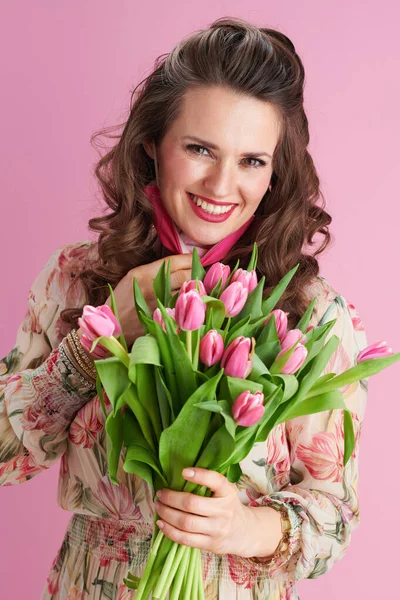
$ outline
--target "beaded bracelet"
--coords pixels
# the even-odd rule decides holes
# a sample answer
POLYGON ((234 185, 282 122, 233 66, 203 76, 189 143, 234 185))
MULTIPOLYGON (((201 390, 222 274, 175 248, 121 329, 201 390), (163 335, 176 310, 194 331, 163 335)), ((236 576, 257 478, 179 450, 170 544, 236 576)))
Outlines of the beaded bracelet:
POLYGON ((81 368, 83 372, 96 381, 97 376, 97 372, 93 362, 84 350, 76 333, 76 330, 73 330, 66 336, 74 358, 81 368))
POLYGON ((88 377, 83 376, 81 372, 77 369, 69 352, 66 345, 64 345, 65 337, 60 343, 58 347, 60 358, 66 366, 79 380, 83 384, 92 388, 96 389, 95 383, 88 379, 88 377))

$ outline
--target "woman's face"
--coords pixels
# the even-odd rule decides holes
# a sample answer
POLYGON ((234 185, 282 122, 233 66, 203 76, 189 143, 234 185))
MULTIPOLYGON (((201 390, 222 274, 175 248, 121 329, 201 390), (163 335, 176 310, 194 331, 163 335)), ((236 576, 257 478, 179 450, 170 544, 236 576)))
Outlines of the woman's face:
MULTIPOLYGON (((271 105, 257 99, 244 96, 222 87, 189 89, 183 98, 181 113, 168 130, 157 149, 159 187, 165 208, 176 225, 190 238, 200 245, 213 245, 241 227, 255 212, 269 186, 273 170, 272 157, 279 138, 279 122, 277 112, 271 105), (201 196, 211 202, 199 207, 189 195, 201 196), (210 211, 229 209, 228 213, 210 216, 210 211)), ((149 143, 144 143, 147 153, 154 159, 154 147, 149 143)))

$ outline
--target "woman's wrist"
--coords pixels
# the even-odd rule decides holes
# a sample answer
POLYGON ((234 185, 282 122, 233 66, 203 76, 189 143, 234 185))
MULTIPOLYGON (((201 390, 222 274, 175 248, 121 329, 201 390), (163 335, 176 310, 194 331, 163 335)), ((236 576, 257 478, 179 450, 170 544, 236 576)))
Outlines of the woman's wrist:
POLYGON ((281 512, 267 506, 258 506, 256 507, 248 507, 251 511, 253 525, 251 529, 252 533, 250 541, 249 556, 266 560, 272 558, 283 540, 281 512))

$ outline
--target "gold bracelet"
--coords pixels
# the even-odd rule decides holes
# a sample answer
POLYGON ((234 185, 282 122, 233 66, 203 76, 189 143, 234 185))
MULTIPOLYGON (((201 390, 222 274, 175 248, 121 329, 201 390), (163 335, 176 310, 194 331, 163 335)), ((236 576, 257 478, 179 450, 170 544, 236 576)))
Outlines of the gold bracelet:
POLYGON ((79 355, 90 371, 94 369, 94 360, 84 349, 82 345, 75 329, 73 329, 70 333, 73 343, 79 355))
POLYGON ((89 369, 92 369, 94 366, 94 364, 92 356, 85 351, 82 345, 78 335, 76 329, 72 329, 70 333, 71 336, 75 346, 81 357, 83 361, 87 364, 89 369))
POLYGON ((75 347, 71 341, 71 337, 67 335, 65 339, 65 345, 69 351, 69 355, 71 356, 71 361, 75 364, 77 369, 88 379, 95 384, 96 377, 93 371, 88 369, 81 359, 75 347))
POLYGON ((69 333, 66 337, 69 347, 73 356, 75 360, 78 364, 85 375, 86 374, 92 380, 96 381, 97 375, 96 369, 94 365, 86 355, 87 361, 83 355, 85 354, 83 348, 81 350, 76 343, 72 335, 69 333))

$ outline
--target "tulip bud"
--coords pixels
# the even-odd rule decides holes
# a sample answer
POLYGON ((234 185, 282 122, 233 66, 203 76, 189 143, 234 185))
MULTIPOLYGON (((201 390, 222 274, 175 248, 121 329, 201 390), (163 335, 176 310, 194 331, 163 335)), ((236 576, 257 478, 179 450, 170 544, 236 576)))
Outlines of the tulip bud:
POLYGON ((270 314, 266 320, 264 321, 263 325, 267 324, 273 314, 275 315, 276 324, 277 332, 279 340, 282 340, 286 334, 288 326, 288 314, 290 313, 284 311, 280 309, 274 309, 270 314))
MULTIPOLYGON (((166 326, 160 309, 156 308, 153 313, 153 319, 161 326, 165 333, 166 331, 166 326)), ((175 309, 172 309, 166 306, 166 310, 169 315, 175 320, 175 309)))
POLYGON ((281 347, 282 351, 285 351, 292 347, 298 343, 304 344, 306 341, 306 337, 300 329, 295 329, 288 331, 281 341, 281 347))
POLYGON ((216 285, 222 277, 222 288, 224 287, 228 278, 230 274, 230 269, 229 265, 225 265, 219 262, 213 264, 209 269, 206 274, 204 278, 204 286, 209 294, 216 285))
POLYGON ((207 294, 205 287, 202 281, 200 280, 191 280, 183 283, 180 290, 180 293, 185 293, 191 290, 197 290, 197 286, 198 286, 200 295, 202 296, 207 294))
MULTIPOLYGON (((299 344, 295 349, 280 372, 283 374, 294 374, 303 364, 306 358, 308 353, 307 349, 303 344, 299 344)), ((277 356, 277 358, 282 355, 285 350, 282 350, 277 356)))
POLYGON ((393 354, 392 348, 387 347, 386 341, 382 341, 377 343, 372 344, 361 350, 357 356, 356 361, 358 363, 364 362, 364 361, 377 358, 381 358, 393 354))
MULTIPOLYGON (((108 305, 105 304, 98 307, 87 305, 83 307, 82 317, 79 317, 78 322, 79 326, 82 331, 80 342, 84 349, 90 353, 93 341, 99 337, 103 336, 107 337, 118 336, 121 334, 121 327, 113 311, 108 305)), ((100 344, 97 345, 92 355, 97 358, 103 358, 108 355, 108 351, 100 344)))
POLYGON ((248 288, 238 281, 229 285, 220 296, 220 300, 224 303, 225 307, 226 316, 231 317, 238 315, 241 311, 246 302, 248 295, 248 288))
POLYGON ((253 341, 253 351, 254 349, 254 338, 250 339, 243 336, 240 336, 233 340, 224 353, 221 360, 221 366, 224 370, 225 375, 245 379, 250 374, 252 367, 252 358, 253 352, 249 352, 253 341))
POLYGON ((256 424, 262 417, 265 411, 264 402, 264 394, 260 391, 258 391, 253 394, 248 390, 242 392, 235 401, 232 407, 232 416, 238 425, 246 427, 256 424))
POLYGON ((90 354, 95 359, 102 359, 110 355, 109 351, 103 346, 99 342, 92 353, 91 348, 94 340, 90 340, 83 332, 80 338, 80 342, 85 351, 90 354))
POLYGON ((200 340, 199 353, 200 359, 202 363, 209 367, 217 363, 221 358, 223 354, 224 350, 224 342, 222 336, 215 330, 211 330, 200 340))
POLYGON ((78 320, 79 325, 85 335, 92 341, 101 336, 109 337, 114 336, 118 337, 121 333, 121 327, 115 315, 112 310, 108 305, 105 304, 98 307, 94 307, 90 305, 85 305, 83 308, 83 314, 78 320))
POLYGON ((204 322, 206 310, 206 306, 197 290, 192 290, 179 295, 175 307, 175 319, 180 328, 186 331, 196 330, 199 329, 204 322))
POLYGON ((241 282, 248 290, 249 294, 254 290, 258 283, 256 271, 254 269, 250 272, 244 269, 238 268, 233 274, 230 283, 237 281, 241 282))

